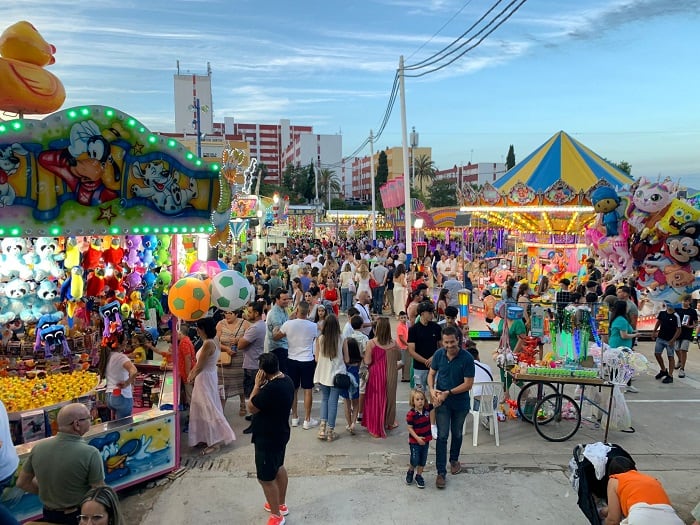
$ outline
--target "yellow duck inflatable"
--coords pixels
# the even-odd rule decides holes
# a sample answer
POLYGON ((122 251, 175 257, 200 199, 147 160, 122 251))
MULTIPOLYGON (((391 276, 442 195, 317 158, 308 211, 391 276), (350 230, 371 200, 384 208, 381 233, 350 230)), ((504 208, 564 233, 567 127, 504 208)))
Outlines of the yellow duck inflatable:
POLYGON ((55 63, 55 47, 47 43, 32 24, 26 21, 20 21, 6 29, 0 36, 0 106, 0 110, 22 114, 46 114, 58 110, 64 102, 66 96, 64 87, 57 77, 42 67, 55 63))

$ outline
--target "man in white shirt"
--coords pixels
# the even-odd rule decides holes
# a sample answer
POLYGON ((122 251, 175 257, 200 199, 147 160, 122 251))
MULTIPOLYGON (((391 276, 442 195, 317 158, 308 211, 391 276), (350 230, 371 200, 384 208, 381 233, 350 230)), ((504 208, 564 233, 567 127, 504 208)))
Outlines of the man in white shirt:
POLYGON ((372 290, 373 310, 376 314, 381 315, 383 312, 384 300, 386 281, 388 274, 388 270, 383 264, 382 260, 378 259, 371 271, 371 274, 376 283, 376 287, 372 290))
POLYGON ((308 265, 312 265, 312 264, 315 260, 314 254, 310 253, 304 257, 303 262, 308 265))
POLYGON ((436 265, 437 275, 437 280, 440 285, 444 282, 449 272, 449 264, 447 255, 443 254, 440 261, 438 261, 436 265))
POLYGON ((312 398, 314 384, 313 379, 315 369, 314 350, 314 342, 318 333, 317 325, 307 319, 309 312, 309 303, 302 301, 297 308, 297 318, 287 320, 276 330, 276 334, 282 334, 286 337, 288 344, 287 373, 294 385, 295 390, 292 408, 292 427, 299 426, 298 409, 297 411, 298 392, 300 385, 304 392, 304 403, 305 417, 302 429, 307 430, 318 425, 318 420, 311 418, 312 398))
POLYGON ((370 292, 366 290, 362 290, 359 294, 358 299, 355 306, 363 320, 363 324, 360 330, 362 332, 369 337, 372 330, 372 319, 370 313, 371 297, 370 292))

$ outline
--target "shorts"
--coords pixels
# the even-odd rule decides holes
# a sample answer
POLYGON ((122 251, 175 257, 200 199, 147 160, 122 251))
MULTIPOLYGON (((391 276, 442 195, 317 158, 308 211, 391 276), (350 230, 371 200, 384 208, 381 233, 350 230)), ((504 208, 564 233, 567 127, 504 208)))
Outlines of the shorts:
POLYGON ((420 389, 428 395, 428 388, 427 379, 429 370, 421 370, 414 367, 413 374, 414 384, 414 388, 420 389))
POLYGON ((420 445, 416 443, 409 443, 410 451, 410 464, 413 468, 419 466, 424 467, 427 462, 428 453, 429 449, 429 441, 424 444, 425 445, 420 445))
POLYGON ((368 370, 368 366, 363 362, 359 368, 359 395, 364 395, 365 394, 369 371, 368 370))
POLYGON ((243 386, 244 392, 244 396, 249 399, 252 392, 254 388, 255 382, 255 378, 257 374, 258 370, 248 369, 243 369, 244 373, 243 386))
POLYGON ((661 354, 665 348, 668 356, 673 358, 675 350, 674 345, 670 344, 669 341, 661 339, 662 338, 657 338, 655 343, 654 354, 661 354))
POLYGON ((280 468, 284 465, 286 446, 285 444, 259 444, 255 443, 255 459, 257 479, 264 482, 274 481, 280 468))
POLYGON ((291 359, 287 359, 287 374, 293 382, 295 390, 301 386, 302 389, 312 389, 314 385, 314 375, 316 364, 314 360, 308 361, 298 361, 291 359))
MULTIPOLYGON (((359 399, 359 389, 351 384, 350 388, 346 390, 340 390, 340 396, 344 399, 351 399, 349 400, 359 399)), ((359 372, 359 365, 348 365, 346 368, 349 375, 353 376, 357 382, 358 385, 360 385, 359 372)))
POLYGON ((127 398, 121 395, 116 395, 112 393, 107 393, 107 405, 114 413, 114 419, 116 420, 132 416, 133 410, 133 398, 127 398))
POLYGON ((687 351, 689 350, 691 341, 686 339, 682 339, 677 342, 677 351, 687 351))

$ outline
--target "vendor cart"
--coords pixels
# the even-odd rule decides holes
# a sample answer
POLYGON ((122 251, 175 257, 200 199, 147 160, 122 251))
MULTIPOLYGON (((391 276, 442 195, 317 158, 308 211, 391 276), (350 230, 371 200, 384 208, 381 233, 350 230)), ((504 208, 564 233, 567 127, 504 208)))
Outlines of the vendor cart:
MULTIPOLYGON (((567 376, 548 376, 523 373, 511 374, 514 382, 521 382, 528 383, 523 388, 523 392, 527 389, 536 392, 536 402, 531 410, 530 419, 539 435, 548 441, 559 442, 568 440, 576 433, 581 425, 582 419, 581 413, 584 402, 594 406, 600 413, 600 419, 595 418, 595 424, 600 425, 605 418, 603 442, 607 442, 611 415, 614 383, 598 378, 567 376), (607 409, 599 405, 593 398, 586 395, 586 387, 610 388, 610 393, 607 409), (567 386, 577 387, 573 393, 569 390, 565 392, 567 386)), ((526 414, 522 406, 521 413, 526 414)))

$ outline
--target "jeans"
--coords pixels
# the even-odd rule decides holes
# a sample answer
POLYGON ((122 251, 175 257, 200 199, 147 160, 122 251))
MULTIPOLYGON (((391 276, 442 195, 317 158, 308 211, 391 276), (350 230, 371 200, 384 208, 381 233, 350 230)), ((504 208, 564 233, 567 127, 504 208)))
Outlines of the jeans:
POLYGON ((373 301, 372 305, 375 313, 381 315, 383 312, 384 296, 385 290, 385 286, 376 286, 372 291, 372 295, 373 301))
MULTIPOLYGON (((0 523, 10 525, 19 525, 19 522, 15 519, 13 514, 0 502, 0 523)), ((5 488, 9 486, 12 481, 14 473, 7 478, 1 481, 0 482, 0 496, 1 496, 5 488)))
POLYGON ((133 398, 126 398, 121 395, 115 395, 111 393, 107 393, 107 406, 114 411, 114 416, 116 420, 132 416, 133 410, 133 398))
POLYGON ((428 453, 429 449, 429 442, 426 442, 423 446, 416 443, 409 443, 410 451, 410 465, 413 467, 421 466, 424 467, 427 462, 428 453))
POLYGON ((446 475, 447 453, 447 445, 448 435, 451 431, 451 440, 449 456, 450 462, 458 461, 462 443, 462 432, 465 419, 469 411, 468 407, 461 408, 453 408, 444 404, 436 408, 436 421, 438 429, 438 437, 436 443, 436 468, 438 475, 446 475))
POLYGON ((353 293, 347 288, 341 288, 341 303, 340 310, 343 312, 347 312, 348 308, 352 307, 353 297, 353 293))
POLYGON ((335 387, 331 387, 324 385, 320 385, 322 396, 320 415, 322 421, 327 421, 328 427, 335 428, 338 406, 339 397, 341 390, 335 387))
POLYGON ((416 369, 414 365, 413 374, 413 378, 414 388, 421 389, 424 393, 428 394, 427 381, 428 374, 429 370, 424 370, 416 369))

